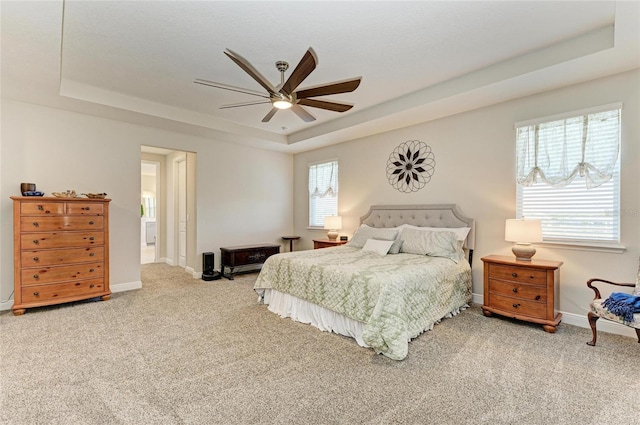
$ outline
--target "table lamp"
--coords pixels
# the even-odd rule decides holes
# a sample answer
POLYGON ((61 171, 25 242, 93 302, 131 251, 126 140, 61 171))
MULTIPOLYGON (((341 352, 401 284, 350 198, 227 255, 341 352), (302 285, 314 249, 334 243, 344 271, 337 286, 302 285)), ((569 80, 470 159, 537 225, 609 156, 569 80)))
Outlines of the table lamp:
POLYGON ((336 240, 338 235, 338 230, 342 229, 342 216, 326 216, 324 220, 324 229, 328 229, 330 231, 326 234, 329 240, 336 240))
POLYGON ((530 261, 537 250, 532 246, 532 242, 543 242, 542 233, 541 220, 537 219, 526 219, 507 219, 505 226, 505 240, 516 243, 512 246, 512 251, 516 257, 516 260, 525 261, 530 261))

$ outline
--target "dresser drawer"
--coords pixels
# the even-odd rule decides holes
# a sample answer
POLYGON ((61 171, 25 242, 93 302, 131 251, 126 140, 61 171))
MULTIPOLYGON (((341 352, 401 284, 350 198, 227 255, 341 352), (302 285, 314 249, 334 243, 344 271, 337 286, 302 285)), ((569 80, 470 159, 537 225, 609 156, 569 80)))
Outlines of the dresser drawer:
POLYGON ((547 298, 547 290, 546 286, 521 284, 519 283, 490 279, 489 282, 489 289, 490 293, 514 297, 519 299, 537 301, 546 302, 547 298))
POLYGON ((91 232, 90 230, 85 232, 62 232, 34 233, 22 234, 20 238, 22 250, 27 249, 38 249, 59 248, 71 246, 91 246, 104 244, 104 232, 100 231, 91 232))
POLYGON ((22 232, 35 232, 51 230, 99 230, 103 229, 103 217, 101 216, 86 217, 72 216, 54 216, 50 217, 20 217, 22 232))
POLYGON ((489 278, 506 280, 516 282, 533 284, 546 285, 547 274, 545 270, 527 268, 497 264, 489 264, 489 278))
POLYGON ((87 295, 104 292, 105 285, 103 279, 91 279, 82 281, 43 285, 38 285, 23 287, 21 293, 23 303, 38 302, 44 302, 55 299, 73 297, 87 295))
POLYGON ((23 202, 20 207, 20 213, 23 215, 42 215, 63 214, 65 209, 64 207, 64 203, 48 202, 23 202))
POLYGON ((100 277, 104 275, 104 263, 88 263, 86 264, 71 265, 69 266, 45 267, 26 269, 21 270, 22 285, 35 285, 45 283, 61 282, 82 279, 86 279, 100 277))
POLYGON ((59 265, 103 261, 104 259, 104 251, 103 247, 88 247, 84 248, 76 248, 30 251, 24 251, 21 253, 22 267, 33 267, 59 265))
POLYGON ((83 215, 102 215, 104 212, 104 204, 100 203, 68 202, 66 205, 66 214, 83 215))
POLYGON ((499 310, 506 315, 510 313, 517 315, 526 316, 542 319, 546 317, 547 304, 543 302, 529 301, 521 299, 508 297, 495 294, 489 294, 489 306, 499 310))

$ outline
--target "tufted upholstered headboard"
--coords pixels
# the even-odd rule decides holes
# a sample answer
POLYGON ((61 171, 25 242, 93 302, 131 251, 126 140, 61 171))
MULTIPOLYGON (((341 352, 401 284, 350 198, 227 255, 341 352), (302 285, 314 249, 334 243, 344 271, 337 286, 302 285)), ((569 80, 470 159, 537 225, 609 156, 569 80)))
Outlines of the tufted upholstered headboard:
POLYGON ((464 246, 469 250, 469 263, 471 264, 475 241, 475 220, 464 215, 462 213, 456 204, 426 204, 422 205, 377 205, 371 206, 367 214, 361 217, 360 222, 372 227, 381 228, 397 227, 403 224, 409 224, 422 227, 468 227, 471 229, 467 237, 464 246))

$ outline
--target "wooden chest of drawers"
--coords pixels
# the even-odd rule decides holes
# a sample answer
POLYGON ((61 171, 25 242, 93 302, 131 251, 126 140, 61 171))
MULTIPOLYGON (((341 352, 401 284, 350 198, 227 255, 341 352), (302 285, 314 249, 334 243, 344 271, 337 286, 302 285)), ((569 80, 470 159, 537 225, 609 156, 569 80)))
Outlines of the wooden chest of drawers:
POLYGON ((280 252, 280 245, 272 244, 265 244, 261 245, 253 245, 230 247, 225 247, 221 248, 221 275, 233 281, 234 269, 240 266, 257 265, 263 264, 269 256, 276 254, 280 252), (229 274, 225 274, 225 269, 229 267, 229 274))
POLYGON ((64 198, 22 197, 11 197, 14 204, 14 303, 12 310, 15 315, 24 314, 26 308, 36 307, 99 297, 106 301, 110 298, 109 281, 109 258, 108 199, 64 198))
POLYGON ((482 309, 485 316, 490 316, 494 313, 501 315, 541 324, 546 332, 554 333, 561 320, 561 313, 556 313, 557 309, 559 274, 559 268, 562 262, 544 260, 518 261, 511 257, 491 255, 483 258, 484 266, 484 302, 482 309))

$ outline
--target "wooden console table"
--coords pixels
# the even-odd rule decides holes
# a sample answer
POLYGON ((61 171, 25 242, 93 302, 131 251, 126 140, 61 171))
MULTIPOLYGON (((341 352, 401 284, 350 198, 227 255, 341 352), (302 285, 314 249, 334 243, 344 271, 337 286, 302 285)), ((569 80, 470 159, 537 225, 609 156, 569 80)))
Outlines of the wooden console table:
POLYGON ((260 245, 252 245, 229 247, 221 247, 221 275, 233 281, 234 271, 236 267, 252 265, 262 265, 268 257, 280 252, 280 245, 272 244, 262 244, 260 245), (229 273, 225 275, 225 268, 229 268, 229 273))

